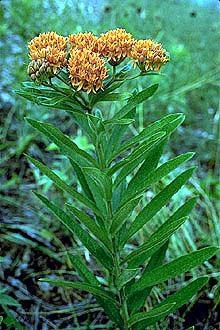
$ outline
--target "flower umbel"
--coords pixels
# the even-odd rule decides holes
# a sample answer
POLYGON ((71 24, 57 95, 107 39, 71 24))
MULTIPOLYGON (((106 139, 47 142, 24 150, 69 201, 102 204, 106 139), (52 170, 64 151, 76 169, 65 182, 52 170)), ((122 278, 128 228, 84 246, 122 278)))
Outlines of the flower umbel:
POLYGON ((123 29, 118 28, 118 29, 108 31, 107 33, 101 35, 98 39, 98 52, 104 57, 108 58, 110 64, 113 65, 117 65, 122 62, 125 58, 130 56, 131 52, 132 46, 134 43, 134 39, 132 35, 123 29))
POLYGON ((28 45, 30 58, 35 61, 39 60, 43 60, 51 68, 51 72, 54 74, 61 68, 66 65, 66 55, 67 39, 64 37, 59 35, 54 32, 49 32, 38 35, 40 36, 33 38, 28 45))
POLYGON ((103 87, 103 81, 108 77, 108 71, 105 65, 105 61, 96 53, 95 53, 90 50, 85 48, 81 50, 79 49, 74 49, 71 51, 68 66, 71 82, 74 87, 77 87, 77 90, 83 90, 88 93, 97 91, 103 87))
POLYGON ((85 48, 91 49, 92 51, 97 52, 97 42, 98 38, 92 33, 90 32, 87 32, 83 33, 72 34, 69 36, 69 40, 71 49, 78 48, 76 49, 81 49, 81 50, 85 48))
POLYGON ((139 40, 135 42, 132 48, 131 54, 131 58, 133 59, 135 63, 137 63, 141 70, 144 71, 152 70, 159 71, 161 68, 161 66, 169 61, 169 59, 167 55, 166 50, 161 47, 163 46, 159 43, 155 43, 152 39, 148 39, 146 40, 139 40))

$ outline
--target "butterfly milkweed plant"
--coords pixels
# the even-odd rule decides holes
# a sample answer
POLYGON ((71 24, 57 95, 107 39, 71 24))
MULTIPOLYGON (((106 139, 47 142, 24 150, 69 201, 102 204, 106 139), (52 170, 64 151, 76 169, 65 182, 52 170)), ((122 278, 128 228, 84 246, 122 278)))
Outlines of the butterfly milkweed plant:
POLYGON ((140 91, 121 92, 121 86, 135 86, 130 81, 136 81, 144 76, 158 75, 161 69, 169 60, 168 54, 161 44, 149 39, 136 41, 131 34, 122 29, 114 29, 97 37, 90 32, 74 34, 64 37, 52 32, 43 33, 31 40, 28 45, 30 61, 27 70, 30 81, 24 82, 18 94, 39 105, 55 109, 65 110, 87 137, 93 147, 90 152, 83 150, 57 127, 51 124, 27 118, 27 122, 58 147, 69 160, 73 175, 79 184, 77 189, 66 182, 51 169, 38 160, 28 156, 28 160, 53 182, 56 187, 70 196, 66 205, 59 205, 41 194, 34 192, 37 197, 69 231, 69 235, 73 237, 75 244, 83 245, 90 255, 91 264, 80 253, 81 249, 75 249, 67 254, 67 259, 78 273, 80 281, 45 278, 38 279, 56 286, 85 291, 93 295, 112 323, 112 329, 145 329, 173 313, 190 300, 209 281, 207 276, 200 277, 191 281, 179 290, 152 307, 145 305, 153 287, 197 267, 216 254, 218 247, 206 247, 182 256, 169 262, 164 261, 170 238, 186 220, 195 203, 195 197, 190 198, 171 213, 141 245, 131 244, 135 237, 173 197, 190 178, 195 168, 191 167, 181 171, 175 171, 179 166, 192 158, 193 153, 189 152, 171 159, 161 164, 160 159, 164 149, 172 133, 184 121, 184 115, 179 113, 169 114, 145 127, 140 133, 131 135, 131 128, 135 123, 136 107, 151 97, 158 90, 158 85, 154 84, 140 91), (176 176, 170 183, 165 186, 147 203, 145 193, 173 171, 176 176), (103 111, 100 107, 105 104, 103 111))

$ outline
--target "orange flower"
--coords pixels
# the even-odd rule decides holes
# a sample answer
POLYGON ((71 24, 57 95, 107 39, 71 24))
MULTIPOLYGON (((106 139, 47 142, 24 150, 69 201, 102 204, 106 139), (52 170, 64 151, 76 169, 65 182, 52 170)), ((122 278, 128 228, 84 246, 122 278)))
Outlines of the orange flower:
POLYGON ((84 32, 86 33, 81 33, 73 34, 69 36, 69 40, 71 48, 71 49, 75 48, 80 49, 88 48, 95 52, 97 52, 97 42, 98 38, 93 34, 90 32, 84 32))
POLYGON ((66 65, 67 60, 66 59, 66 55, 67 39, 64 37, 59 35, 54 32, 44 33, 39 35, 39 36, 32 39, 28 45, 30 58, 35 61, 42 60, 46 61, 51 68, 52 72, 55 74, 57 70, 66 65))
POLYGON ((153 40, 147 39, 149 40, 139 40, 135 42, 132 48, 131 54, 131 58, 133 59, 135 63, 137 63, 141 70, 146 70, 144 71, 152 70, 159 71, 162 65, 168 62, 169 60, 165 49, 163 49, 161 44, 157 43, 156 44, 153 40))
POLYGON ((133 43, 134 43, 134 39, 131 34, 127 32, 123 29, 118 28, 118 29, 108 31, 107 33, 101 35, 98 39, 98 52, 104 57, 108 58, 110 64, 113 65, 117 65, 122 62, 125 58, 130 56, 131 51, 133 43))
POLYGON ((103 81, 107 78, 108 74, 108 70, 105 66, 105 62, 98 54, 93 52, 89 49, 83 48, 85 49, 72 49, 69 60, 68 67, 70 75, 71 82, 74 87, 77 87, 77 90, 83 90, 87 92, 87 93, 94 92, 94 93, 103 87, 103 81))

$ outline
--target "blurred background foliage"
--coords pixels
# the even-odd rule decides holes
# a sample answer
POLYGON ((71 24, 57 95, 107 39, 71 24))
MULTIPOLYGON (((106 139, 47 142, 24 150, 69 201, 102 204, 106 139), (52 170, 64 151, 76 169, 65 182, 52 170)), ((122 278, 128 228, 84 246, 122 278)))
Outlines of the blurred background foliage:
MULTIPOLYGON (((14 91, 23 81, 27 80, 26 72, 28 61, 27 42, 41 32, 52 31, 65 35, 72 33, 88 31, 98 34, 117 27, 122 27, 133 34, 135 38, 152 38, 163 44, 170 54, 171 61, 163 71, 163 76, 148 76, 137 82, 129 82, 125 88, 141 90, 143 86, 156 82, 160 84, 159 90, 152 100, 137 108, 137 124, 130 133, 140 130, 149 123, 168 113, 183 112, 186 116, 185 122, 173 136, 164 158, 187 151, 196 151, 196 156, 192 162, 198 164, 198 170, 188 187, 183 189, 173 202, 177 205, 191 194, 198 194, 198 203, 189 222, 180 229, 171 241, 168 259, 183 254, 187 251, 211 244, 219 244, 220 236, 220 184, 219 180, 220 142, 219 68, 220 64, 220 12, 219 1, 162 0, 64 0, 1 0, 0 5, 0 92, 0 153, 0 215, 1 219, 0 242, 0 289, 4 290, 4 303, 0 302, 7 326, 18 327, 18 319, 24 325, 38 329, 80 329, 77 322, 93 324, 88 329, 95 329, 100 320, 106 325, 102 329, 108 329, 105 319, 96 305, 91 306, 91 297, 66 292, 62 289, 53 289, 45 284, 38 284, 35 275, 46 273, 65 274, 69 272, 75 276, 65 258, 65 250, 73 248, 66 232, 60 231, 59 226, 37 203, 30 190, 38 190, 48 194, 59 203, 62 203, 62 194, 58 193, 49 180, 27 162, 23 153, 29 153, 49 164, 61 177, 76 186, 67 160, 59 155, 56 147, 37 134, 25 123, 24 116, 52 122, 60 127, 62 131, 70 135, 80 147, 86 150, 92 149, 90 143, 79 128, 74 124, 70 116, 61 111, 39 107, 17 96, 14 91), (7 292, 11 297, 7 303, 7 292)), ((202 295, 210 300, 210 306, 214 311, 219 301, 218 286, 215 279, 202 295)), ((208 310, 197 319, 198 329, 211 329, 210 324, 216 322, 215 315, 208 310), (200 321, 203 316, 207 321, 200 321)), ((183 329, 191 325, 190 317, 183 323, 184 313, 169 319, 170 328, 183 329)), ((216 279, 219 275, 218 262, 208 263, 200 272, 214 272, 216 279)), ((152 301, 163 299, 163 288, 157 292, 153 292, 152 301)), ((135 238, 141 242, 149 235, 149 231, 144 230, 135 238)), ((171 291, 186 280, 184 276, 175 283, 169 283, 171 291)), ((115 104, 101 104, 105 112, 114 110, 115 104)), ((155 218, 155 223, 161 222, 161 214, 155 218)), ((163 323, 158 325, 158 329, 166 329, 163 323)), ((168 213, 170 208, 165 208, 164 214, 168 213)))

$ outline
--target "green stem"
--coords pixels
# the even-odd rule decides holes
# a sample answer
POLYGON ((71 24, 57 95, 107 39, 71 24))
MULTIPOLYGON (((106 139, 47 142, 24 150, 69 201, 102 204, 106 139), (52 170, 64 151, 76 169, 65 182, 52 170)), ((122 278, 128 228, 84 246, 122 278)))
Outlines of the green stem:
MULTIPOLYGON (((120 253, 119 251, 117 237, 114 236, 110 234, 109 229, 111 225, 113 216, 112 204, 112 200, 110 201, 106 201, 107 209, 107 223, 108 221, 106 228, 108 230, 109 234, 109 238, 111 239, 113 248, 112 251, 112 255, 113 259, 114 267, 112 274, 109 274, 109 285, 113 286, 114 290, 117 294, 119 303, 121 308, 121 316, 123 320, 123 328, 120 330, 129 330, 128 321, 129 318, 125 293, 124 288, 120 289, 117 286, 117 280, 120 275, 121 275, 122 271, 120 260, 120 253)), ((97 138, 96 145, 96 152, 98 160, 99 168, 102 172, 106 170, 106 162, 100 141, 99 142, 97 138)))

